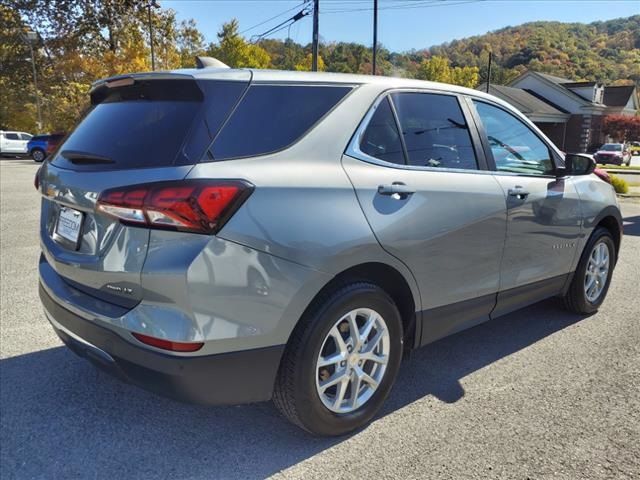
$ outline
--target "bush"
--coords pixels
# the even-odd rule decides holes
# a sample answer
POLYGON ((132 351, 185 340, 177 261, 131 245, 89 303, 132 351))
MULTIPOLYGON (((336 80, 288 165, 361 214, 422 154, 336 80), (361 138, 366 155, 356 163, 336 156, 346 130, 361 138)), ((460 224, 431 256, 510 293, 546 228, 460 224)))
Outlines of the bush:
POLYGON ((619 193, 624 194, 628 193, 629 187, 627 181, 621 178, 614 175, 610 174, 611 181, 616 193, 619 193))

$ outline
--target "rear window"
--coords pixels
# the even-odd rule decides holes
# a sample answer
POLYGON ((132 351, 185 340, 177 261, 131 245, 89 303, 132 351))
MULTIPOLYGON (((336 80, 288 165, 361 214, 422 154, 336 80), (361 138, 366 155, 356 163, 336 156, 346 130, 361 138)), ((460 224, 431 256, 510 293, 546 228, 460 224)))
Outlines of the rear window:
POLYGON ((212 114, 207 114, 207 110, 217 111, 219 116, 226 117, 237 100, 246 84, 230 82, 221 82, 215 87, 206 87, 207 99, 205 108, 205 95, 194 80, 143 80, 131 85, 111 89, 104 87, 92 94, 94 105, 89 112, 59 149, 52 163, 63 168, 84 169, 120 169, 158 167, 180 164, 196 163, 207 147, 213 136, 207 129, 207 121, 212 125, 212 114), (95 158, 108 159, 108 161, 92 162, 95 158))
POLYGON ((349 86, 285 85, 253 85, 249 89, 231 117, 214 142, 210 150, 213 160, 222 160, 267 154, 286 148, 295 142, 307 132, 353 88, 349 86))

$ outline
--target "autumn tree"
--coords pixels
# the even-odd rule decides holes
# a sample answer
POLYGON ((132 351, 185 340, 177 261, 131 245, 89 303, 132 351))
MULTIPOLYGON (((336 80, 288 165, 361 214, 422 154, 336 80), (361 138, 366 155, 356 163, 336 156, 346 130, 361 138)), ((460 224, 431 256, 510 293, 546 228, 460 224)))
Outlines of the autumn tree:
MULTIPOLYGON (((2 75, 0 85, 12 97, 2 101, 0 122, 3 126, 36 132, 34 98, 29 51, 22 36, 26 30, 37 31, 39 39, 34 49, 42 107, 43 131, 67 130, 75 124, 78 116, 88 104, 88 92, 92 82, 105 77, 123 73, 147 71, 151 69, 147 0, 110 0, 71 2, 67 0, 13 0, 11 9, 0 4, 0 33, 3 37, 0 48, 0 55, 7 55, 7 60, 2 60, 2 75)), ((153 25, 156 65, 157 69, 175 69, 182 65, 181 46, 188 45, 186 40, 181 44, 179 40, 190 36, 189 25, 178 26, 174 11, 167 9, 153 9, 151 19, 153 25)))
MULTIPOLYGON (((301 62, 295 65, 294 69, 297 71, 311 71, 312 67, 312 54, 308 53, 301 62)), ((317 66, 318 71, 325 71, 326 66, 322 56, 318 55, 317 66)))
POLYGON ((416 72, 415 78, 432 81, 459 85, 471 88, 476 88, 479 78, 479 72, 477 67, 451 67, 448 59, 438 56, 434 56, 423 60, 420 64, 416 72))
POLYGON ((198 29, 194 20, 190 20, 181 22, 177 32, 176 42, 180 58, 180 66, 183 68, 190 68, 195 66, 195 56, 205 55, 206 51, 204 36, 198 29))
MULTIPOLYGON (((28 45, 25 40, 24 35, 28 29, 20 17, 17 11, 0 4, 0 129, 16 129, 28 131, 34 131, 36 121, 35 90, 32 80, 31 59, 28 45)), ((35 47, 36 65, 41 58, 37 43, 35 47)))
POLYGON ((640 116, 608 115, 603 120, 603 132, 611 137, 615 140, 620 142, 640 139, 640 116))
POLYGON ((416 73, 416 78, 418 79, 446 83, 451 83, 451 71, 448 59, 439 56, 436 56, 423 60, 420 64, 416 73))
POLYGON ((233 68, 244 68, 248 67, 259 68, 268 68, 271 63, 270 56, 264 49, 257 45, 249 43, 238 33, 238 20, 232 19, 231 21, 223 24, 222 28, 217 35, 219 43, 210 45, 207 53, 233 68))

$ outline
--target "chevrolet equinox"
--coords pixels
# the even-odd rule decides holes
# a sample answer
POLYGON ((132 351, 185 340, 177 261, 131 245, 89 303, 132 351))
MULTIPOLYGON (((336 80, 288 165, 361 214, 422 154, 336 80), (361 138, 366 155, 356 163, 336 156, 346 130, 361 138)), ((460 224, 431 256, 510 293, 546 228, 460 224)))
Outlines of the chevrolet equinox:
POLYGON ((621 217, 613 188, 593 174, 594 160, 580 154, 565 155, 533 124, 510 105, 488 94, 455 86, 404 79, 340 74, 204 68, 119 76, 96 82, 90 92, 91 106, 75 129, 42 166, 34 181, 42 197, 40 233, 42 253, 39 263, 40 294, 47 318, 62 341, 75 352, 122 379, 158 393, 189 402, 223 404, 273 400, 285 418, 317 435, 341 435, 371 421, 391 391, 404 353, 461 330, 553 296, 563 297, 567 308, 582 315, 596 311, 605 299, 621 242, 621 217))

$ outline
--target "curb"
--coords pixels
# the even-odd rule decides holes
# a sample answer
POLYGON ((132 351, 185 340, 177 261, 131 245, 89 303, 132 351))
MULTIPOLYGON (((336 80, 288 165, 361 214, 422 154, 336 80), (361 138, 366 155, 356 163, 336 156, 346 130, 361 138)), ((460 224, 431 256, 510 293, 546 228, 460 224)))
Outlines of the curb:
POLYGON ((629 170, 623 169, 604 169, 607 173, 620 174, 640 175, 640 170, 630 169, 629 170))

